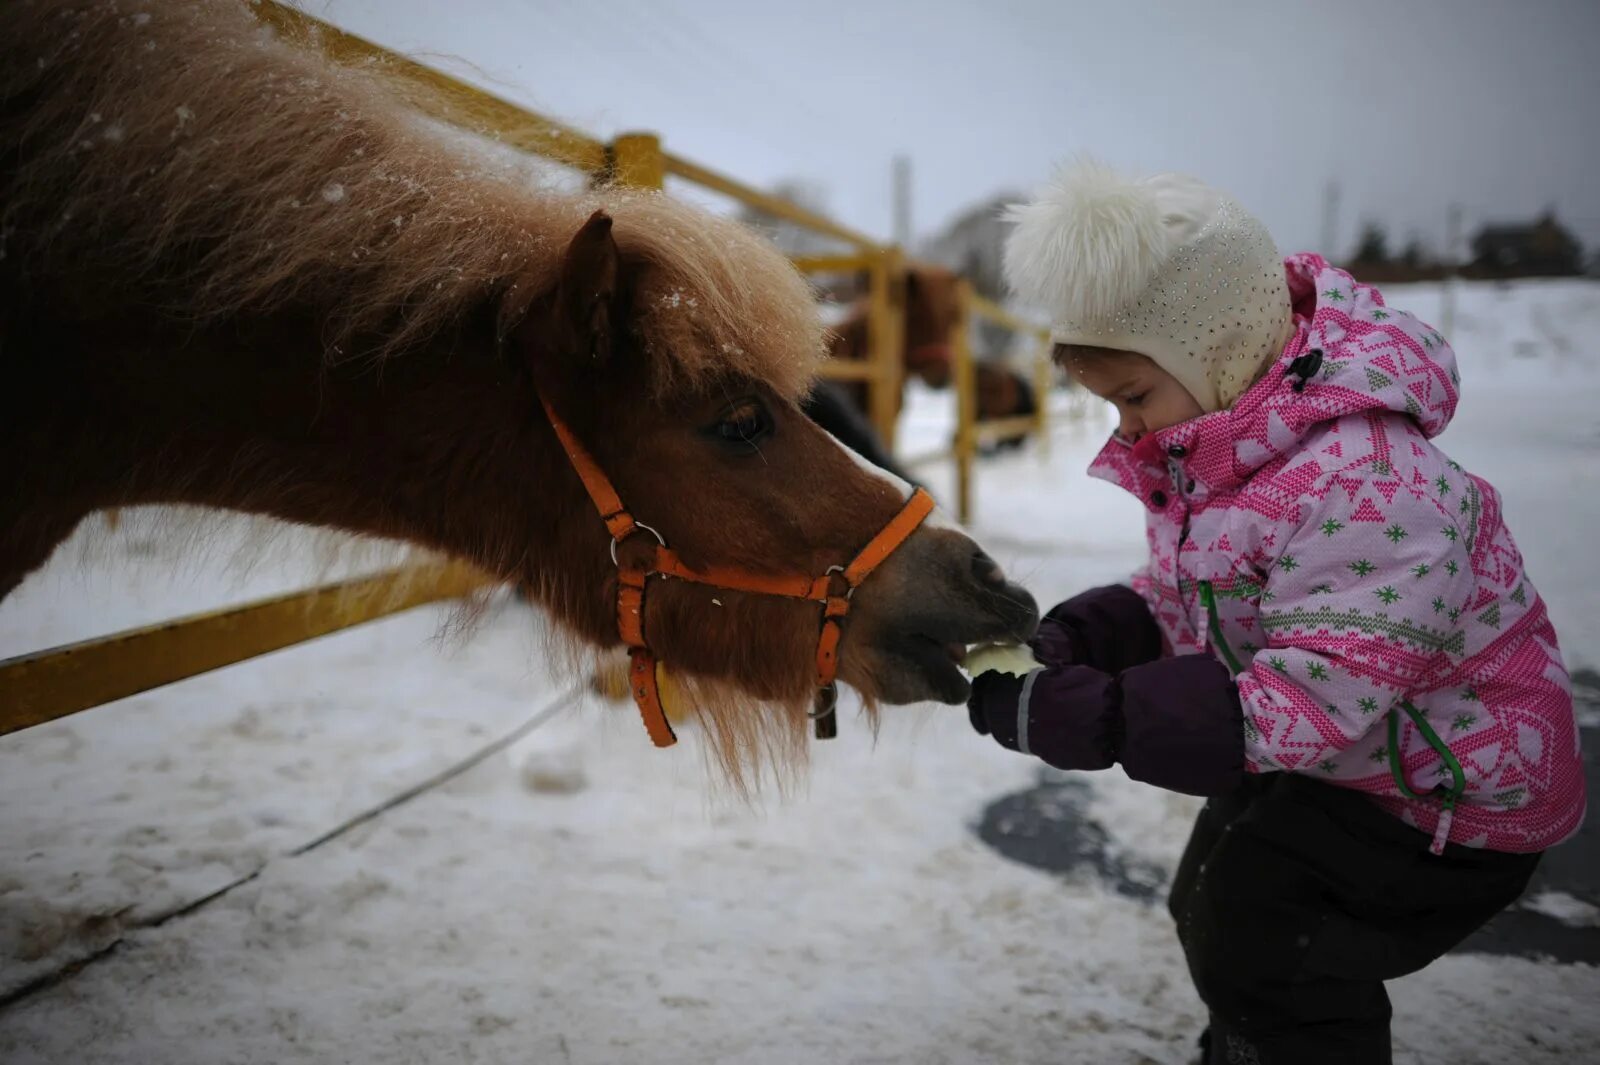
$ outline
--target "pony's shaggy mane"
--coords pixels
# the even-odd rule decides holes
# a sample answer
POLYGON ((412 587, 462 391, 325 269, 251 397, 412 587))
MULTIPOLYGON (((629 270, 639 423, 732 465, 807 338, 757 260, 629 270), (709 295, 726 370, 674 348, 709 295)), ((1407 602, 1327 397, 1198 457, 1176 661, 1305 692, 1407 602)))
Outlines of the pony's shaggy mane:
POLYGON ((121 290, 101 294, 106 304, 155 300, 179 320, 202 322, 290 307, 307 309, 323 322, 329 357, 388 356, 428 338, 467 311, 494 300, 506 324, 554 284, 566 244, 594 209, 609 211, 625 258, 642 266, 635 312, 661 387, 730 372, 761 378, 789 397, 803 393, 823 352, 823 332, 806 283, 776 251, 741 226, 660 195, 612 189, 577 195, 534 186, 525 175, 420 120, 380 64, 358 70, 336 66, 304 42, 285 40, 257 23, 241 0, 12 0, 0 6, 0 255, 35 276, 81 274, 87 268, 121 290))

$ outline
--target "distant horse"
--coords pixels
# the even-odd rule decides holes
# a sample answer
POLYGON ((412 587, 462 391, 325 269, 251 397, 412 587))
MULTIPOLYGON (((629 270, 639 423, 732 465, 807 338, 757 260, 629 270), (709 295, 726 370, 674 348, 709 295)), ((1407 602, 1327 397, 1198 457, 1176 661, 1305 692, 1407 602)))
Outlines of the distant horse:
MULTIPOLYGON (((1038 410, 1034 386, 1028 378, 1010 370, 984 361, 975 365, 978 415, 980 419, 1031 416, 1038 410)), ((1026 440, 1025 435, 1018 434, 998 438, 993 441, 993 449, 1000 450, 1018 447, 1026 440)))
MULTIPOLYGON (((419 120, 380 69, 348 70, 261 28, 240 0, 12 3, 0 5, 0 593, 9 592, 97 507, 197 503, 411 542, 451 554, 532 589, 565 631, 600 647, 619 643, 616 549, 554 428, 564 422, 631 511, 692 567, 760 574, 818 574, 849 561, 904 505, 905 486, 865 469, 797 411, 824 348, 808 287, 777 252, 736 225, 656 194, 549 192, 419 120)), ((658 577, 639 619, 653 649, 696 689, 717 752, 732 773, 765 754, 797 762, 816 674, 818 604, 658 577)), ((962 700, 968 687, 951 658, 962 643, 1028 635, 1036 607, 964 533, 927 521, 873 574, 856 597, 839 645, 840 675, 872 701, 962 700)))
MULTIPOLYGON (((916 263, 905 272, 905 305, 906 325, 899 357, 907 375, 917 377, 930 386, 939 390, 949 386, 954 372, 954 359, 950 344, 951 331, 959 316, 958 275, 944 267, 916 263)), ((977 398, 977 415, 981 420, 1033 414, 1037 402, 1031 382, 1025 377, 985 360, 974 364, 977 398)), ((869 353, 869 306, 863 299, 834 331, 831 355, 840 359, 865 360, 869 353)), ((859 383, 839 384, 839 389, 859 411, 866 412, 868 402, 866 385, 859 383)), ((1002 446, 1015 445, 1023 440, 1021 436, 998 441, 1002 446)), ((819 423, 832 430, 832 423, 819 418, 819 423)))
POLYGON ((871 420, 842 382, 818 380, 802 402, 803 412, 847 447, 880 468, 912 484, 919 482, 896 461, 871 420))

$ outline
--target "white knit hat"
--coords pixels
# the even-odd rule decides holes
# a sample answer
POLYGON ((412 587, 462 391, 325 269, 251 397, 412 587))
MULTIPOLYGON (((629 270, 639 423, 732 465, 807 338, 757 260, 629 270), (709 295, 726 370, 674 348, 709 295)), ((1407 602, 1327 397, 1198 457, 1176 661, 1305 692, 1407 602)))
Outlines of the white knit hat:
POLYGON ((1267 229, 1229 196, 1179 173, 1127 179, 1103 164, 1084 159, 1061 169, 1030 203, 1011 207, 1006 217, 1017 224, 1005 243, 1004 270, 1012 291, 1025 302, 1050 311, 1055 341, 1140 352, 1174 376, 1207 412, 1227 408, 1249 387, 1261 367, 1277 356, 1291 334, 1292 316, 1282 259, 1267 229))

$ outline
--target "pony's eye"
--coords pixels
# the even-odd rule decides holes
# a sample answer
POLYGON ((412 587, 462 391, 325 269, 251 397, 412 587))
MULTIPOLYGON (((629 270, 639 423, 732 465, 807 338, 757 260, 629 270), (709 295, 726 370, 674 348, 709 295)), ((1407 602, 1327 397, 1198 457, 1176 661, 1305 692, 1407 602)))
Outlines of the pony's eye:
POLYGON ((712 433, 720 440, 730 444, 741 445, 753 448, 772 432, 772 423, 769 413, 761 403, 753 400, 747 400, 735 404, 722 415, 712 428, 712 433))

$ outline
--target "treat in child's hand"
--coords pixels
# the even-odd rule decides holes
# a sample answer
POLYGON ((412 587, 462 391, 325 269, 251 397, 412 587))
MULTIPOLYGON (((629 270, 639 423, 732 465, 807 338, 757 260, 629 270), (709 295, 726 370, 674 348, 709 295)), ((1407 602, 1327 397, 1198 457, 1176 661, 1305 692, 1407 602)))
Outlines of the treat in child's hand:
POLYGON ((1024 645, 998 644, 975 645, 963 656, 962 666, 973 678, 983 673, 993 671, 1019 676, 1024 676, 1040 666, 1030 648, 1024 645))

